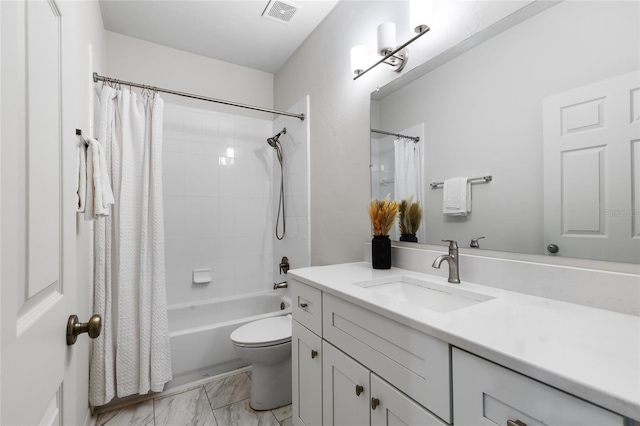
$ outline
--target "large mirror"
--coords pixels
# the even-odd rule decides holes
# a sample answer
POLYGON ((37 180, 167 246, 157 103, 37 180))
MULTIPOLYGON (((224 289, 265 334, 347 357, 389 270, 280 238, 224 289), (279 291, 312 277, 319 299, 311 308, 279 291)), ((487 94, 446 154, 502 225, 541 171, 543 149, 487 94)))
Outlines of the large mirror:
MULTIPOLYGON (((460 246, 511 252, 640 263, 640 67, 640 3, 623 1, 565 1, 549 8, 491 38, 429 72, 419 69, 433 65, 427 63, 409 72, 421 77, 404 77, 371 94, 371 129, 420 138, 420 142, 376 132, 371 133, 371 189, 373 198, 405 198, 407 184, 422 204, 422 223, 417 235, 418 243, 442 245, 441 239, 456 239, 460 246), (479 178, 470 184, 471 204, 466 215, 445 214, 444 185, 430 185, 456 177, 479 178)), ((459 195, 448 186, 448 194, 459 195)))

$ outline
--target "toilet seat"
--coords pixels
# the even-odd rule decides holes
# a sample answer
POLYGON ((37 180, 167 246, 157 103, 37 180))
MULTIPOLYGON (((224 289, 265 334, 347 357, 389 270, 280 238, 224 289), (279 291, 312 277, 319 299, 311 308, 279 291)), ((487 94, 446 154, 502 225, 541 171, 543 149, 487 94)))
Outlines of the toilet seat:
POLYGON ((245 347, 263 347, 276 345, 289 342, 291 339, 292 330, 291 315, 281 316, 268 318, 252 322, 244 325, 232 332, 230 337, 234 345, 245 347))

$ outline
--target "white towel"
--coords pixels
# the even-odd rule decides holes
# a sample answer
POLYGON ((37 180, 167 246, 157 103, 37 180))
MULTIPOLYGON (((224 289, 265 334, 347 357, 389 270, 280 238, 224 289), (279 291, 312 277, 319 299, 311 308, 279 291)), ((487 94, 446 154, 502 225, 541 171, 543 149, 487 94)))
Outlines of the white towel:
POLYGON ((87 221, 95 219, 94 206, 94 183, 93 178, 94 174, 93 167, 94 162, 93 159, 93 151, 89 145, 87 145, 86 152, 86 161, 85 165, 86 175, 86 187, 85 206, 84 217, 87 221))
POLYGON ((458 177, 445 180, 443 190, 443 214, 451 216, 466 216, 471 210, 471 185, 467 177, 458 177))
POLYGON ((110 215, 110 206, 114 204, 114 199, 106 164, 106 159, 102 148, 98 141, 92 138, 87 138, 86 166, 87 188, 85 214, 85 219, 89 220, 110 215))
POLYGON ((87 154, 86 150, 86 146, 84 142, 79 140, 77 147, 77 203, 76 210, 81 213, 85 212, 86 194, 87 189, 86 186, 87 181, 86 168, 86 158, 87 154))

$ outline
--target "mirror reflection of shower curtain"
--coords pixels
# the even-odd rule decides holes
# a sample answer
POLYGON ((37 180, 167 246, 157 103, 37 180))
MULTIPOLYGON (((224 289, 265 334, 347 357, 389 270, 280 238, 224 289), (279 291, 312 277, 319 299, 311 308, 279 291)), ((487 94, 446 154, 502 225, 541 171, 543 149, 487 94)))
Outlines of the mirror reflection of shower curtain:
MULTIPOLYGON (((409 199, 413 194, 413 201, 418 202, 424 212, 424 198, 423 187, 424 183, 423 178, 422 139, 418 142, 404 138, 397 138, 394 142, 395 170, 394 183, 394 189, 395 199, 399 202, 404 199, 409 199)), ((426 236, 423 219, 416 235, 419 243, 424 243, 426 240, 426 236)))

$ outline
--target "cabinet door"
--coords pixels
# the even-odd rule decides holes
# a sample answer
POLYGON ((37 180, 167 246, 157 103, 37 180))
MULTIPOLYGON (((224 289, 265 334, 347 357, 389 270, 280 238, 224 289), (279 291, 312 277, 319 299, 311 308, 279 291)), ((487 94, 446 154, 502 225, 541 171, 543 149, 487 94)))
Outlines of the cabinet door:
POLYGON ((292 321, 292 346, 293 390, 292 397, 293 423, 297 426, 319 426, 322 422, 322 362, 321 339, 298 322, 292 321))
POLYGON ((434 426, 447 426, 440 419, 377 376, 372 373, 370 378, 371 382, 371 392, 372 402, 375 397, 376 403, 371 405, 371 426, 409 425, 434 426))
POLYGON ((323 341, 323 425, 369 425, 370 418, 369 400, 370 396, 369 381, 369 371, 361 365, 325 341, 323 341))
POLYGON ((563 392, 530 378, 481 358, 458 349, 454 348, 452 352, 453 358, 453 379, 454 423, 458 426, 466 425, 481 426, 505 425, 519 421, 529 426, 578 425, 624 425, 624 419, 619 415, 563 392))

